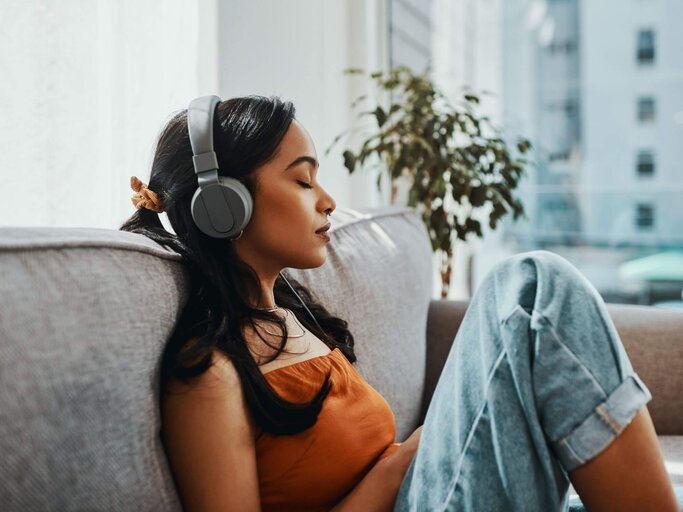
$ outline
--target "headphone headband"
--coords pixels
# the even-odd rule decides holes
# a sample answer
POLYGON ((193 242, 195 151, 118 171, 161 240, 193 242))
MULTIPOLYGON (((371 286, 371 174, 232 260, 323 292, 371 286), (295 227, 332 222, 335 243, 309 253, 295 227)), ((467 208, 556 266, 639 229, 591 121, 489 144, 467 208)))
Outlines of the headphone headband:
POLYGON ((218 169, 218 165, 215 151, 213 145, 213 119, 216 106, 221 101, 219 97, 215 95, 209 95, 196 98, 189 104, 187 115, 188 129, 193 155, 193 162, 196 174, 209 170, 218 169))

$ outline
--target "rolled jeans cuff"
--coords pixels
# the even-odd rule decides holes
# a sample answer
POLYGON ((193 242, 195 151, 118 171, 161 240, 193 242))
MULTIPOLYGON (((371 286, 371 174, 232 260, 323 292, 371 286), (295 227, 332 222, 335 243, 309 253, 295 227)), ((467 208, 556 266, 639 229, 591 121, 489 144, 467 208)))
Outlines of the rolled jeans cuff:
POLYGON ((597 406, 589 416, 566 436, 550 443, 564 469, 568 472, 584 464, 604 450, 628 425, 639 410, 653 398, 650 391, 636 373, 632 373, 616 387, 606 400, 597 406))

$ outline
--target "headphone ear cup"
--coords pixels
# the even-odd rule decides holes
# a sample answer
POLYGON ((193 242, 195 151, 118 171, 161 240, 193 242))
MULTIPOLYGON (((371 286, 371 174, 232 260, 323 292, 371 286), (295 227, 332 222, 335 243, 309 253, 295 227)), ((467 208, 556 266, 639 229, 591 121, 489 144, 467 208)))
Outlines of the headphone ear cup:
POLYGON ((241 232, 247 225, 251 217, 253 209, 253 200, 247 188, 238 179, 222 176, 218 176, 218 183, 196 190, 191 201, 191 213, 197 227, 206 235, 216 238, 233 238, 241 232))
POLYGON ((243 230, 248 224, 251 218, 253 211, 253 199, 250 192, 244 184, 235 178, 223 176, 219 176, 219 182, 225 189, 229 189, 234 195, 235 198, 239 197, 239 199, 231 200, 230 204, 231 208, 235 205, 236 209, 242 212, 240 226, 237 231, 243 230))

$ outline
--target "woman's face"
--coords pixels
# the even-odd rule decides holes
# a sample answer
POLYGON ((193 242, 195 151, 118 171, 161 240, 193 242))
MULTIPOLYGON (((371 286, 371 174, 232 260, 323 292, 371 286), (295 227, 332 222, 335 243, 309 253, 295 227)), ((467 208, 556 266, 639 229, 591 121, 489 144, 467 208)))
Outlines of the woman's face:
POLYGON ((262 278, 269 278, 284 268, 317 268, 326 261, 328 241, 314 233, 328 222, 327 214, 336 208, 336 203, 317 181, 318 167, 317 154, 313 143, 308 133, 295 118, 291 124, 279 146, 276 156, 269 162, 255 170, 255 177, 258 184, 251 218, 241 237, 231 242, 238 256, 253 267, 262 278))

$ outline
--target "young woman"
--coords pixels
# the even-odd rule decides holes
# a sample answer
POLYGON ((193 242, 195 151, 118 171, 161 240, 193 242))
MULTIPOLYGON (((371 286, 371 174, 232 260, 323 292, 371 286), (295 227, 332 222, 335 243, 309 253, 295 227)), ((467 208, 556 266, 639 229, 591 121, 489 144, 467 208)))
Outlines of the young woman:
POLYGON ((253 197, 253 211, 246 227, 230 239, 212 238, 196 227, 190 204, 198 186, 188 132, 187 109, 175 114, 160 133, 148 186, 133 176, 135 214, 119 228, 145 235, 183 255, 192 280, 189 297, 163 355, 161 385, 162 439, 185 511, 271 510, 566 511, 569 479, 590 511, 679 511, 646 404, 652 396, 634 371, 600 297, 582 275, 564 259, 544 250, 510 256, 489 272, 471 301, 440 378, 423 425, 401 443, 394 443, 395 424, 387 403, 355 370, 354 340, 345 321, 332 315, 300 282, 290 288, 280 272, 285 268, 317 268, 326 262, 329 239, 318 234, 337 204, 319 182, 317 154, 312 139, 295 117, 295 106, 276 97, 251 96, 220 101, 213 112, 213 140, 220 175, 238 179, 253 197), (176 235, 164 230, 157 213, 165 211, 176 235))

